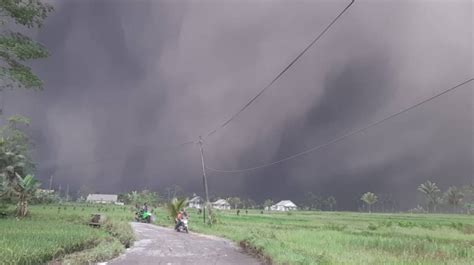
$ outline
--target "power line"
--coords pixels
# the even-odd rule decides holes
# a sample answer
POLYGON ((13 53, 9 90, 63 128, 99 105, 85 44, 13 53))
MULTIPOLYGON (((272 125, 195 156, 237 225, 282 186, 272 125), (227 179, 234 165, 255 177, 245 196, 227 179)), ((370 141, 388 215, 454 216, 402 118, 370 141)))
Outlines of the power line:
POLYGON ((247 108, 259 97, 269 88, 288 70, 316 43, 331 27, 347 10, 351 7, 355 0, 351 0, 351 2, 331 21, 318 36, 289 63, 283 70, 279 72, 277 76, 259 92, 248 102, 239 110, 227 120, 219 126, 213 130, 209 132, 206 136, 206 138, 217 132, 218 130, 223 128, 227 126, 231 122, 242 112, 247 108))
POLYGON ((474 81, 474 77, 470 79, 450 88, 439 93, 416 104, 402 110, 385 118, 378 121, 372 123, 362 128, 355 130, 343 135, 323 144, 316 146, 301 152, 272 162, 248 168, 232 170, 226 170, 218 169, 210 167, 205 167, 208 169, 216 172, 231 173, 237 173, 255 170, 267 167, 290 160, 298 157, 318 150, 327 146, 341 141, 351 136, 376 126, 390 119, 394 118, 415 108, 434 99, 454 90, 470 82, 474 81))

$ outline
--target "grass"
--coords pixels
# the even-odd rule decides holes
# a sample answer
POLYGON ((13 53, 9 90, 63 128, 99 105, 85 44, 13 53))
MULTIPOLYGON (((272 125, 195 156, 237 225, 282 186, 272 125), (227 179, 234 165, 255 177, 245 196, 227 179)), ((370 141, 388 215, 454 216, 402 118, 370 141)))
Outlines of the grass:
POLYGON ((103 261, 118 255, 124 248, 133 242, 133 232, 128 223, 133 217, 133 213, 123 207, 111 206, 101 206, 100 212, 107 217, 106 223, 99 229, 95 229, 86 225, 92 213, 97 213, 99 208, 76 204, 67 206, 62 205, 32 206, 30 210, 30 216, 21 220, 10 218, 0 219, 0 264, 42 264, 54 260, 64 259, 64 264, 87 264, 91 262, 103 261))
MULTIPOLYGON (((289 215, 285 213, 267 213, 262 214, 258 211, 251 211, 247 214, 236 215, 234 211, 218 212, 219 223, 211 227, 202 223, 202 216, 198 216, 195 212, 190 214, 194 217, 190 225, 191 231, 221 236, 250 247, 267 257, 277 264, 414 264, 454 264, 458 265, 471 264, 474 259, 474 218, 468 216, 456 215, 391 214, 378 214, 327 212, 294 212, 289 215)), ((158 216, 158 223, 162 225, 170 225, 164 213, 158 216)))
MULTIPOLYGON (((191 210, 190 231, 224 237, 232 240, 265 256, 276 264, 375 264, 412 265, 434 264, 463 265, 471 264, 474 259, 474 220, 473 216, 453 215, 401 214, 375 214, 340 212, 307 212, 275 213, 251 211, 246 215, 242 210, 239 217, 234 211, 217 212, 218 223, 210 227, 202 223, 202 216, 191 210)), ((108 219, 101 229, 94 229, 85 225, 92 214, 98 212, 98 206, 92 207, 77 204, 68 206, 32 206, 30 217, 19 221, 12 218, 0 219, 0 264, 42 264, 52 260, 60 260, 64 264, 86 264, 111 259, 133 242, 133 234, 128 223, 133 217, 133 212, 126 208, 115 206, 100 206, 100 212, 106 215, 108 219)), ((172 226, 173 220, 166 216, 165 209, 156 210, 158 225, 172 226)))

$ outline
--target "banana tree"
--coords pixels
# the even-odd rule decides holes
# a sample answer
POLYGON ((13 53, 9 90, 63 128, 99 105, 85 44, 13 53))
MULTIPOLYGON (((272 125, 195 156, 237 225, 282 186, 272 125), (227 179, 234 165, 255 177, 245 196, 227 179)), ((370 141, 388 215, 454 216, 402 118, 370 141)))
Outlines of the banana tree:
POLYGON ((18 174, 16 174, 17 179, 17 183, 12 189, 13 193, 15 194, 18 199, 17 214, 18 216, 23 217, 27 215, 28 211, 28 202, 34 195, 37 190, 41 185, 39 181, 32 175, 27 175, 24 177, 22 177, 18 174))

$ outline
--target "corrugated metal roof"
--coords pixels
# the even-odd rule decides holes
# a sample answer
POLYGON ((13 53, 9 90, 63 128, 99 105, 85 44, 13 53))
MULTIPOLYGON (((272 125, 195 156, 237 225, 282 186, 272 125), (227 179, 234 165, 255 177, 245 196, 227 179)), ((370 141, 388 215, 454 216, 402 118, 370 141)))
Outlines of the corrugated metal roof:
POLYGON ((117 201, 118 197, 118 195, 112 194, 89 194, 86 200, 89 201, 106 201, 113 202, 117 201))
POLYGON ((193 198, 189 200, 189 203, 200 203, 204 200, 199 196, 197 196, 193 197, 193 198))
POLYGON ((223 199, 220 199, 215 202, 211 204, 215 205, 230 205, 227 201, 223 199))
POLYGON ((278 203, 273 206, 276 206, 292 207, 297 207, 292 201, 288 200, 283 200, 278 203))

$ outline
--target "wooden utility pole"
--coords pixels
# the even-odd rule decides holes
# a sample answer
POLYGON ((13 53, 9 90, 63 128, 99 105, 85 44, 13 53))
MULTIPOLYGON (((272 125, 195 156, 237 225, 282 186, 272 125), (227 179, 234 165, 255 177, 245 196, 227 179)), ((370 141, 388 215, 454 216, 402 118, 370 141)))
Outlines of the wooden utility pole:
POLYGON ((52 189, 53 175, 50 176, 49 186, 49 190, 53 190, 52 189))
POLYGON ((204 224, 206 221, 206 206, 208 209, 208 217, 211 213, 211 210, 209 206, 208 186, 207 183, 206 169, 205 164, 204 155, 203 140, 201 136, 199 138, 200 149, 202 166, 203 179, 203 183, 205 192, 206 200, 205 206, 203 209, 203 218, 204 224))
POLYGON ((70 201, 69 200, 69 184, 67 184, 66 191, 66 202, 70 201))

